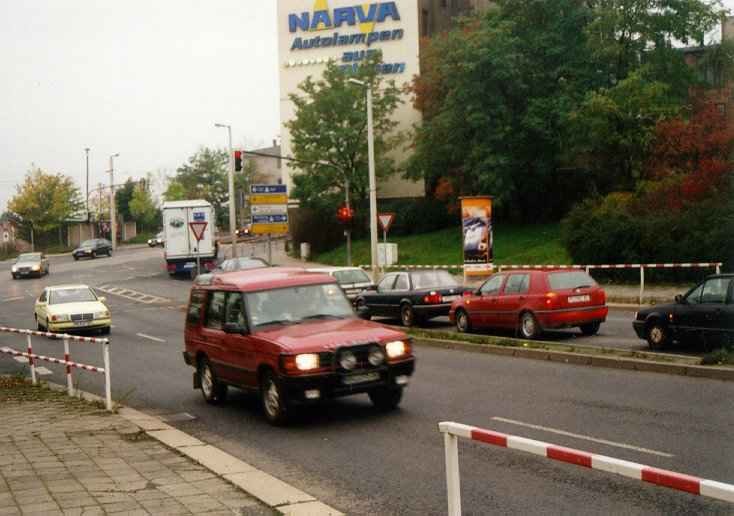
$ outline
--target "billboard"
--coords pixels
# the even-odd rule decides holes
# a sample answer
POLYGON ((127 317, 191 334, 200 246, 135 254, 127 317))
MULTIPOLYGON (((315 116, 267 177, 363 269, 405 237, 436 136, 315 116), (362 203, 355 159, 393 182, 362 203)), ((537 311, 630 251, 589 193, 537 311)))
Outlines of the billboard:
POLYGON ((490 196, 461 197, 462 231, 463 254, 465 275, 484 275, 491 274, 493 257, 492 199, 490 196))

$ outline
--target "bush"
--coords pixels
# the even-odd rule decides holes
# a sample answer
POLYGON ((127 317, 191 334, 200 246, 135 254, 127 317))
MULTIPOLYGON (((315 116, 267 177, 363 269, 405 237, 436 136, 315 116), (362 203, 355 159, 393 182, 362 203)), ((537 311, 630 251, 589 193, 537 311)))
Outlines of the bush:
POLYGON ((459 215, 450 213, 446 204, 436 198, 420 198, 416 199, 384 200, 380 201, 379 212, 395 212, 395 220, 390 231, 391 235, 405 235, 426 233, 450 227, 460 227, 459 215))
MULTIPOLYGON (((734 201, 725 193, 717 197, 691 205, 679 211, 649 212, 632 210, 631 194, 611 194, 604 198, 585 201, 572 210, 562 223, 562 240, 574 262, 581 264, 620 263, 703 262, 724 261, 723 270, 734 270, 734 201)), ((647 278, 657 280, 688 281, 701 276, 701 270, 653 270, 647 278)))

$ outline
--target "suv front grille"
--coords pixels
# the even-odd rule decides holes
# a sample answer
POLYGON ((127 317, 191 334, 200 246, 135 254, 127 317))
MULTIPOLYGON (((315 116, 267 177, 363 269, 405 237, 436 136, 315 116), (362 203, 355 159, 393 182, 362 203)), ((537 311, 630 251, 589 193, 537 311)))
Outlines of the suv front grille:
POLYGON ((377 369, 382 366, 384 362, 378 366, 374 366, 368 361, 369 349, 374 346, 380 346, 375 341, 370 343, 360 344, 352 346, 338 348, 335 359, 336 369, 341 372, 350 372, 358 370, 373 369, 377 369), (356 366, 351 370, 346 370, 341 367, 340 364, 341 353, 346 351, 351 351, 355 356, 357 360, 356 366))
POLYGON ((83 314, 72 314, 71 316, 71 320, 74 321, 88 321, 93 320, 93 314, 91 313, 85 313, 83 314))

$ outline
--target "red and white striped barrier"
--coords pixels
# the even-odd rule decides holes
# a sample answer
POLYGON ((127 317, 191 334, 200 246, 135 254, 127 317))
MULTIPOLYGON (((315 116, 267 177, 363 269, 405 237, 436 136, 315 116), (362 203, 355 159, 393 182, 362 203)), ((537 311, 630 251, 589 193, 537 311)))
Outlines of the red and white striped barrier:
MULTIPOLYGON (((723 262, 686 262, 682 263, 613 264, 589 264, 585 265, 573 264, 569 265, 567 264, 555 265, 551 264, 539 265, 518 265, 514 264, 504 265, 496 265, 497 271, 510 270, 585 270, 588 274, 591 269, 639 269, 640 273, 640 281, 639 304, 643 304, 645 281, 645 269, 649 269, 662 268, 666 269, 681 268, 707 268, 711 267, 715 268, 716 273, 720 274, 723 262)), ((397 265, 387 267, 387 269, 398 270, 413 270, 432 269, 434 270, 465 269, 464 265, 397 265)), ((359 265, 364 269, 370 269, 371 265, 359 265)))
POLYGON ((601 455, 550 444, 542 441, 534 440, 453 422, 440 422, 439 431, 444 434, 448 503, 448 516, 461 516, 460 483, 458 457, 458 441, 459 437, 497 446, 523 451, 551 459, 579 466, 603 471, 693 494, 734 503, 734 485, 696 477, 601 455))
POLYGON ((74 368, 104 374, 105 378, 105 394, 106 408, 112 411, 110 368, 109 339, 69 335, 0 326, 0 332, 27 335, 27 352, 23 353, 8 347, 0 348, 0 353, 27 358, 30 366, 33 385, 38 384, 35 361, 39 360, 66 366, 67 391, 69 396, 74 396, 72 369, 74 368), (70 357, 70 350, 69 345, 70 341, 103 344, 103 355, 104 367, 99 367, 72 361, 70 357), (31 336, 38 336, 56 340, 64 340, 64 359, 33 354, 31 336))

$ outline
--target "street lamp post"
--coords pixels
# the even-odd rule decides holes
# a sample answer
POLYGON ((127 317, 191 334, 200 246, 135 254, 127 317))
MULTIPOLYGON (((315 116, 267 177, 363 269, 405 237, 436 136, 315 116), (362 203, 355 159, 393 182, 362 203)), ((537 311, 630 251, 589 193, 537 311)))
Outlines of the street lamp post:
POLYGON ((377 210, 376 187, 374 144, 373 119, 372 98, 372 89, 369 83, 351 77, 348 82, 364 87, 366 91, 367 127, 368 149, 369 185, 370 223, 371 268, 373 281, 377 281, 377 210))
POLYGON ((232 134, 230 125, 215 123, 215 127, 220 128, 226 128, 228 132, 229 166, 228 182, 229 198, 229 225, 231 240, 232 258, 237 257, 236 234, 236 212, 234 188, 234 159, 232 145, 232 134))
POLYGON ((110 175, 110 208, 111 238, 112 250, 115 251, 117 246, 116 241, 116 233, 117 229, 116 222, 115 198, 114 179, 114 158, 119 157, 119 153, 116 153, 110 156, 109 161, 110 167, 109 171, 110 175))
POLYGON ((88 201, 89 197, 89 154, 90 148, 85 148, 86 160, 86 197, 85 208, 87 215, 87 223, 90 219, 89 214, 89 205, 88 201))

